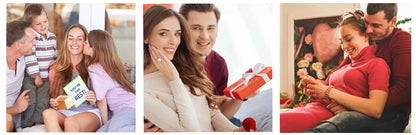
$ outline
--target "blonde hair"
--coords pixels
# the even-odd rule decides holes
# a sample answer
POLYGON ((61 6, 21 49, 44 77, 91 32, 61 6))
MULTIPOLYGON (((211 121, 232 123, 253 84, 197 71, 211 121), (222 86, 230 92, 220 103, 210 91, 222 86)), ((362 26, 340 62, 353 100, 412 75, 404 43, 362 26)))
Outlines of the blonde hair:
POLYGON ((365 35, 366 33, 365 21, 364 17, 364 13, 360 10, 357 10, 353 12, 348 12, 346 13, 342 16, 343 18, 339 23, 338 27, 341 27, 345 25, 350 24, 354 27, 353 28, 359 31, 360 35, 365 35))

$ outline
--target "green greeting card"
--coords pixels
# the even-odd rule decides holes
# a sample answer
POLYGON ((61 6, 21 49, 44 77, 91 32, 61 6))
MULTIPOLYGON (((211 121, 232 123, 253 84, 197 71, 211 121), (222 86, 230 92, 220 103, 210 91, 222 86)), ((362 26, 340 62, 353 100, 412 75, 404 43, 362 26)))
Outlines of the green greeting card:
POLYGON ((77 107, 83 103, 85 100, 86 102, 86 94, 89 90, 88 88, 80 76, 79 75, 64 87, 64 92, 65 90, 66 94, 72 97, 74 104, 75 107, 77 107))

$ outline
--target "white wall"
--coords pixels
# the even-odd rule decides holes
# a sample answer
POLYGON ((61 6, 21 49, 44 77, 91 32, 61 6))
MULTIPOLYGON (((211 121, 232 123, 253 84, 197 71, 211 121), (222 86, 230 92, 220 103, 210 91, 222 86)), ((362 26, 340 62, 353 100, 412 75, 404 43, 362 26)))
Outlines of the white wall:
POLYGON ((81 2, 80 7, 79 23, 85 26, 89 32, 90 31, 95 29, 99 29, 104 30, 105 26, 105 4, 103 3, 93 3, 95 4, 90 3, 86 4, 87 3, 82 3, 81 2))

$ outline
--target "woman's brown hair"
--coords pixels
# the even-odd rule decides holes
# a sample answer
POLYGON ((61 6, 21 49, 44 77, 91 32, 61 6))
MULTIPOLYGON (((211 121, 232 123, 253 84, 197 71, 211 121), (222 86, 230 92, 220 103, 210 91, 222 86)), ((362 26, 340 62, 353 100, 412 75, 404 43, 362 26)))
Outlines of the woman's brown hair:
MULTIPOLYGON (((88 34, 87 30, 83 25, 79 24, 74 24, 68 29, 66 33, 64 46, 61 47, 58 53, 56 61, 50 66, 51 70, 54 70, 55 74, 53 78, 53 80, 49 80, 54 83, 52 83, 50 89, 50 97, 52 98, 56 98, 61 93, 65 94, 65 92, 63 92, 63 87, 71 81, 73 76, 72 75, 73 71, 72 70, 73 68, 71 62, 70 55, 71 55, 69 51, 67 46, 68 42, 68 35, 71 30, 75 28, 78 28, 82 30, 84 34, 84 42, 87 38, 87 34, 88 34)), ((76 66, 77 71, 78 70, 79 74, 84 82, 88 82, 88 78, 89 78, 88 72, 86 64, 85 56, 83 55, 82 61, 77 65, 76 66)), ((84 48, 79 48, 82 49, 84 48)))
POLYGON ((110 77, 115 81, 123 88, 126 90, 135 94, 135 90, 134 88, 128 80, 126 70, 122 62, 118 56, 114 42, 113 38, 112 37, 108 32, 101 30, 92 30, 88 35, 88 41, 91 47, 92 47, 94 51, 94 55, 92 56, 88 62, 88 65, 93 64, 101 64, 101 65, 110 77))
MULTIPOLYGON (((205 73, 203 61, 200 57, 195 48, 189 44, 191 40, 190 39, 189 27, 185 19, 179 14, 175 11, 167 7, 159 5, 156 5, 149 8, 144 12, 143 19, 143 34, 145 39, 149 38, 154 27, 167 18, 173 16, 177 18, 181 26, 181 40, 179 45, 172 60, 172 62, 175 66, 179 74, 182 81, 185 85, 189 86, 190 90, 193 95, 200 96, 195 92, 195 88, 199 88, 206 97, 210 108, 212 109, 217 108, 215 101, 214 101, 212 92, 213 88, 213 84, 206 75, 205 73)), ((150 65, 151 61, 149 49, 149 45, 144 43, 144 69, 150 65)))

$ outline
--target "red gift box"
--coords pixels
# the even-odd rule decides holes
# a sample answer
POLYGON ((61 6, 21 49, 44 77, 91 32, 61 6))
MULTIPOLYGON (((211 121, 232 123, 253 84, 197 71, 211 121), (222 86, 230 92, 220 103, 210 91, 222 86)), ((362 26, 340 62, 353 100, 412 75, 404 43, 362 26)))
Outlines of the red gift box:
POLYGON ((235 99, 243 100, 253 93, 266 83, 272 79, 272 67, 266 67, 265 68, 263 64, 257 64, 254 68, 243 75, 243 78, 239 79, 238 81, 234 83, 230 86, 223 90, 224 94, 228 97, 235 99))

